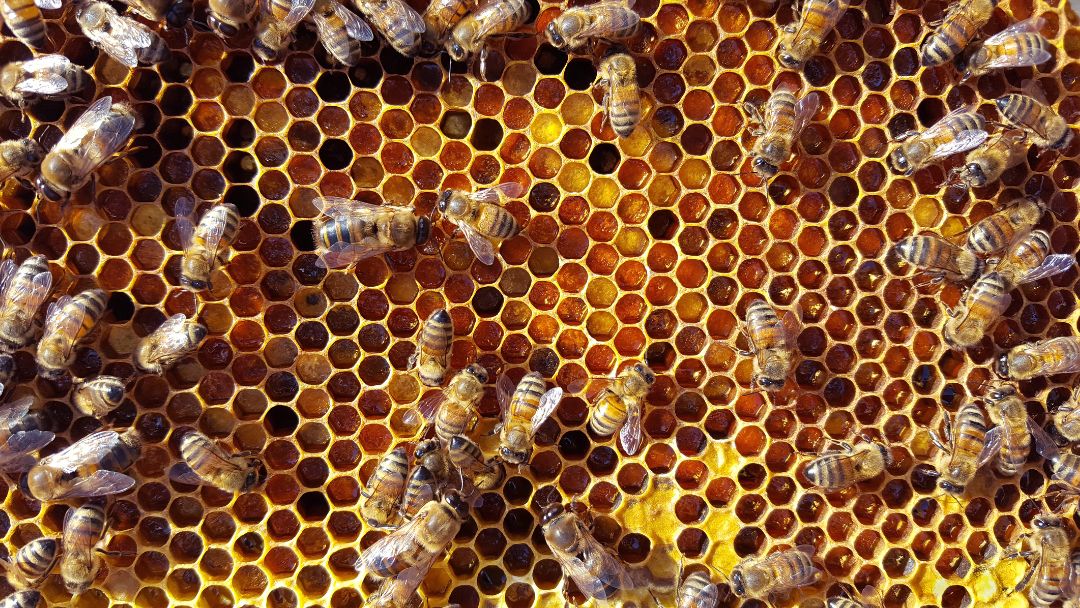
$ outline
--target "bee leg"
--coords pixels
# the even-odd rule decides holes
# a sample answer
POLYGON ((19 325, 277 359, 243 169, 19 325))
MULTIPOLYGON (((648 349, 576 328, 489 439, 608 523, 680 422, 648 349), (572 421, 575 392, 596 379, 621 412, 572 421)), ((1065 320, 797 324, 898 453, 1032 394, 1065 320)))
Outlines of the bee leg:
POLYGON ((1041 563, 1041 552, 1038 557, 1030 564, 1028 569, 1024 576, 1017 584, 1014 588, 1014 592, 1018 592, 1026 588, 1032 577, 1041 563))
MULTIPOLYGON (((743 105, 744 110, 751 119, 759 125, 763 126, 765 124, 758 105, 751 102, 745 102, 743 105)), ((763 129, 755 129, 750 131, 753 136, 759 136, 763 133, 763 129)))

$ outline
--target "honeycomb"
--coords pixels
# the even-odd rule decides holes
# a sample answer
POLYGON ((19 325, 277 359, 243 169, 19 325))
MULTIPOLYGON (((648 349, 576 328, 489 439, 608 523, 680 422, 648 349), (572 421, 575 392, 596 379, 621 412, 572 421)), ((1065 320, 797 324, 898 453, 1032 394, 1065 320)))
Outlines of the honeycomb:
MULTIPOLYGON (((199 30, 162 30, 174 57, 162 65, 128 70, 91 47, 70 16, 48 10, 48 30, 60 52, 93 71, 99 95, 130 100, 146 120, 128 156, 109 162, 67 208, 45 203, 12 179, 3 188, 0 234, 17 259, 44 253, 57 277, 56 294, 96 286, 110 291, 109 312, 71 369, 79 378, 104 373, 131 379, 126 402, 104 422, 77 416, 69 405, 70 379, 50 382, 35 375, 32 350, 19 351, 15 394, 32 393, 65 427, 50 453, 100 427, 135 427, 146 443, 134 491, 113 500, 110 556, 92 590, 72 599, 54 575, 42 588, 49 606, 357 608, 372 590, 351 568, 358 553, 380 536, 358 517, 359 490, 383 453, 420 434, 404 414, 428 391, 405 371, 422 318, 446 306, 454 321, 453 369, 478 361, 494 376, 536 370, 560 387, 614 374, 625 362, 643 360, 659 375, 644 412, 645 448, 634 458, 587 431, 590 390, 569 395, 539 433, 533 461, 481 498, 458 537, 420 588, 429 606, 562 606, 564 586, 574 604, 584 600, 545 548, 537 523, 543 505, 573 497, 592 506, 596 537, 628 563, 675 576, 680 562, 725 573, 741 558, 801 544, 815 545, 824 580, 778 603, 815 605, 844 588, 877 587, 884 607, 1024 605, 1023 593, 1011 593, 1024 564, 1001 556, 1045 505, 1048 476, 1034 456, 1020 476, 1006 480, 984 470, 961 501, 942 496, 933 482, 940 455, 927 439, 945 415, 986 393, 991 357, 1021 341, 1077 333, 1076 271, 1022 287, 991 334, 967 354, 947 349, 940 335, 947 311, 961 298, 959 286, 922 286, 888 250, 898 238, 926 231, 954 234, 1017 195, 1037 195, 1053 211, 1042 220, 1058 253, 1080 249, 1075 190, 1080 137, 1063 154, 1031 154, 996 184, 972 192, 941 186, 952 163, 898 178, 885 168, 891 137, 928 125, 968 101, 995 119, 994 99, 1035 79, 1071 124, 1080 116, 1080 27, 1071 10, 1034 0, 1010 0, 999 5, 984 32, 1039 14, 1058 53, 1049 66, 994 73, 961 85, 951 67, 921 68, 918 45, 949 4, 940 0, 865 0, 849 9, 803 76, 824 106, 802 135, 796 159, 767 186, 749 173, 746 101, 763 102, 779 81, 796 81, 774 61, 780 28, 795 20, 791 5, 757 0, 637 0, 644 27, 629 44, 645 99, 644 123, 628 139, 617 139, 603 118, 593 55, 564 55, 531 35, 497 41, 484 75, 440 59, 406 59, 375 41, 356 68, 335 67, 307 29, 281 64, 263 65, 252 58, 249 33, 229 42, 199 30), (505 243, 494 266, 480 265, 444 222, 425 246, 331 273, 317 265, 311 231, 317 194, 409 206, 429 215, 441 189, 485 187, 511 179, 528 186, 527 196, 508 205, 526 229, 505 243), (180 287, 176 202, 235 203, 244 218, 224 280, 200 299, 180 287), (264 488, 241 496, 173 485, 165 472, 178 456, 172 429, 195 427, 236 450, 260 450, 271 474, 264 488), (800 360, 786 389, 771 396, 749 390, 751 364, 738 328, 749 300, 762 297, 781 309, 801 308, 800 360), (800 470, 830 439, 854 441, 864 433, 891 443, 894 463, 877 479, 829 496, 809 486, 800 470), (139 338, 179 311, 198 316, 211 332, 196 354, 162 376, 137 376, 129 358, 139 338)), ((0 530, 8 554, 37 536, 59 536, 67 505, 35 502, 5 481, 0 530)), ((0 110, 0 138, 32 136, 50 146, 82 111, 82 103, 41 102, 28 110, 0 110)), ((1070 395, 1069 377, 1021 382, 1031 413, 1038 421, 1070 395)), ((28 59, 31 52, 4 31, 0 60, 28 59)), ((494 426, 499 408, 491 390, 481 404, 485 425, 494 426)), ((541 30, 561 9, 545 0, 533 22, 541 30)))

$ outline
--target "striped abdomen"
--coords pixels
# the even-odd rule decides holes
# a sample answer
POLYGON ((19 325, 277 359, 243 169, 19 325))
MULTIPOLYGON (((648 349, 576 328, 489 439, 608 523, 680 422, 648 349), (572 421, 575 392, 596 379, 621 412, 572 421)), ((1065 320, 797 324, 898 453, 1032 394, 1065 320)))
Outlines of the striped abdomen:
POLYGON ((985 418, 978 406, 969 403, 961 407, 956 418, 953 441, 953 450, 952 461, 967 459, 976 462, 983 447, 987 431, 988 431, 985 418))
POLYGON ((47 375, 53 375, 68 367, 75 358, 75 348, 79 342, 91 333, 107 307, 107 297, 105 291, 98 289, 91 289, 80 293, 68 300, 61 311, 54 312, 46 322, 46 328, 38 347, 37 360, 42 372, 47 375), (75 326, 66 319, 81 320, 81 324, 75 326))
POLYGON ((1032 137, 1032 141, 1038 146, 1053 149, 1062 149, 1072 140, 1073 132, 1064 118, 1048 106, 1028 96, 1016 94, 1010 94, 994 100, 1004 118, 1011 123, 1027 130, 1032 137))
POLYGON ((919 268, 938 272, 951 274, 963 279, 969 279, 981 274, 983 267, 982 261, 971 252, 957 247, 936 237, 928 236, 911 236, 900 240, 895 247, 898 255, 907 262, 919 268))
POLYGON ((1032 444, 1030 431, 1028 431, 1026 410, 1022 401, 1015 396, 1009 398, 1010 402, 1002 405, 1002 425, 1003 429, 1002 444, 995 465, 996 471, 1005 476, 1012 476, 1017 474, 1022 466, 1026 463, 1032 444))
POLYGON ((206 248, 210 233, 220 231, 222 236, 214 242, 209 243, 213 248, 212 255, 220 255, 221 251, 230 245, 236 237, 240 221, 240 216, 236 207, 228 202, 213 207, 203 216, 195 232, 194 239, 196 243, 206 248))
POLYGON ((1042 52, 1053 54, 1054 50, 1052 46, 1042 35, 1036 32, 1024 32, 1007 37, 999 44, 989 46, 985 45, 976 53, 971 62, 971 71, 978 73, 985 73, 985 65, 1001 57, 1009 57, 1030 58, 1042 52))
POLYGON ((406 484, 405 492, 400 509, 401 517, 406 520, 410 520, 428 503, 435 499, 434 489, 436 484, 435 478, 431 471, 422 465, 418 465, 414 469, 406 484))
POLYGON ((788 589, 793 584, 803 581, 812 580, 817 572, 810 555, 800 550, 790 550, 771 555, 761 564, 768 572, 768 579, 773 582, 772 589, 779 591, 788 589))
POLYGON ((514 236, 520 231, 520 227, 513 215, 498 205, 487 203, 479 203, 475 210, 475 222, 470 223, 484 235, 493 238, 504 239, 514 236))
POLYGON ((437 309, 425 320, 418 338, 416 360, 413 364, 417 369, 421 382, 427 386, 440 386, 445 378, 449 352, 453 338, 453 329, 452 320, 446 309, 437 309))
POLYGON ((500 0, 486 3, 477 10, 470 18, 488 27, 478 27, 477 31, 482 30, 489 37, 510 33, 522 26, 529 17, 530 9, 525 0, 500 0))
POLYGON ((0 601, 0 608, 38 608, 43 605, 41 593, 35 590, 24 590, 13 593, 0 601))
POLYGON ((767 349, 784 347, 786 343, 785 329, 778 315, 764 300, 754 300, 748 305, 746 313, 746 328, 753 347, 758 351, 767 349))
POLYGON ((429 38, 433 44, 439 44, 456 24, 461 21, 476 4, 476 0, 433 0, 426 9, 423 15, 426 26, 425 36, 429 38))
POLYGON ((819 46, 824 39, 834 28, 847 4, 846 2, 840 2, 825 0, 809 0, 803 4, 800 22, 797 29, 798 35, 792 46, 807 44, 799 39, 811 41, 815 49, 819 46))
POLYGON ((540 399, 545 392, 546 384, 542 377, 535 373, 529 373, 524 376, 517 386, 512 396, 508 410, 510 419, 522 423, 528 424, 538 408, 540 399))
POLYGON ((611 436, 620 429, 626 421, 628 414, 627 406, 624 400, 614 392, 606 388, 599 396, 589 421, 589 429, 599 436, 611 436))
POLYGON ((967 347, 978 343, 1007 307, 1007 286, 1003 277, 994 271, 979 278, 965 296, 960 307, 961 315, 946 321, 944 331, 946 340, 955 345, 967 347))
POLYGON ((1052 462, 1053 477, 1058 480, 1066 483, 1076 488, 1080 488, 1080 457, 1070 452, 1060 451, 1052 462))
POLYGON ((41 51, 47 50, 49 43, 45 22, 39 8, 34 4, 33 0, 0 0, 0 14, 4 22, 18 39, 36 50, 41 51))
POLYGON ((122 472, 130 468, 137 460, 141 453, 141 441, 134 429, 130 429, 120 435, 119 440, 112 448, 98 453, 96 459, 89 459, 80 465, 72 476, 65 474, 64 478, 86 478, 103 469, 118 472, 122 472))
POLYGON ((1049 254, 1051 246, 1050 238, 1047 232, 1043 230, 1036 230, 1031 232, 1010 249, 1006 256, 995 269, 1005 278, 1010 285, 1017 285, 1029 271, 1040 266, 1049 254))
POLYGON ((1041 556, 1039 568, 1028 594, 1030 600, 1033 606, 1045 608, 1062 598, 1064 583, 1069 577, 1069 539, 1066 531, 1061 528, 1051 528, 1041 532, 1041 556))
POLYGON ((72 514, 65 520, 63 529, 62 542, 65 551, 76 551, 81 548, 85 550, 90 548, 97 544, 105 528, 106 520, 106 514, 103 507, 95 503, 85 503, 74 510, 72 514))
POLYGON ((974 112, 961 112, 963 113, 949 115, 934 125, 926 134, 932 135, 928 138, 924 136, 924 142, 928 147, 928 153, 932 153, 940 147, 955 140, 958 134, 968 131, 985 131, 986 123, 982 116, 974 112))
POLYGON ((717 605, 719 597, 718 589, 705 572, 701 571, 696 571, 684 577, 678 593, 676 608, 710 608, 717 605))
POLYGON ((59 558, 59 546, 55 538, 37 538, 24 545, 16 554, 12 564, 14 570, 17 574, 17 582, 19 587, 36 588, 41 584, 55 566, 59 558))
POLYGON ((989 19, 996 4, 996 0, 969 0, 965 3, 953 5, 939 26, 924 42, 922 48, 922 63, 926 66, 937 66, 949 62, 963 51, 989 19))

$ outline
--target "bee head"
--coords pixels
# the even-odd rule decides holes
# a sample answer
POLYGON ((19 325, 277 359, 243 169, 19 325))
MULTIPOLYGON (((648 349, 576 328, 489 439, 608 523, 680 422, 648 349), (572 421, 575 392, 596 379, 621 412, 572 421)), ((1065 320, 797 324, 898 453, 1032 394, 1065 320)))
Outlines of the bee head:
MULTIPOLYGON (((796 69, 800 67, 803 62, 798 58, 796 56, 789 41, 792 40, 789 38, 780 42, 778 50, 778 58, 782 65, 789 69, 796 69)), ((785 30, 788 34, 793 33, 792 30, 785 30)))
POLYGON ((1032 524, 1034 528, 1042 530, 1061 527, 1063 522, 1059 516, 1041 514, 1036 516, 1032 520, 1032 524))
POLYGON ((180 278, 181 285, 189 290, 200 291, 204 290, 208 288, 208 283, 205 281, 194 279, 184 275, 183 274, 180 278))
POLYGON ((939 487, 946 492, 955 495, 963 494, 966 488, 966 485, 947 480, 943 480, 939 482, 939 487))
POLYGON ((417 460, 422 459, 430 453, 437 450, 439 446, 438 440, 426 440, 419 443, 415 448, 414 455, 417 460))
POLYGON ((439 197, 437 204, 437 208, 441 213, 445 213, 448 207, 453 196, 453 190, 448 189, 442 192, 439 197))
POLYGON ((447 43, 446 48, 449 55, 453 61, 462 62, 467 58, 467 52, 461 44, 455 40, 452 40, 447 43))
POLYGON ((416 245, 422 245, 428 241, 431 235, 431 220, 426 217, 421 217, 417 219, 416 230, 416 245))
POLYGON ((730 580, 730 586, 733 593, 738 597, 745 597, 747 592, 744 578, 741 570, 737 569, 732 574, 730 580))
POLYGON ((564 512, 565 508, 562 503, 554 502, 556 503, 551 503, 544 507, 541 513, 541 525, 545 525, 549 523, 564 512))
POLYGON ((752 161, 752 168, 757 174, 767 179, 775 176, 778 172, 778 167, 774 165, 764 158, 759 156, 752 161))
POLYGON ((475 364, 471 364, 464 370, 475 378, 479 382, 484 385, 488 380, 488 375, 486 371, 482 366, 475 364))
POLYGON ((187 22, 191 14, 192 6, 190 0, 178 0, 172 4, 166 18, 166 22, 169 27, 176 28, 183 27, 187 22))
POLYGON ((1006 379, 1009 375, 1008 353, 1002 353, 995 362, 994 369, 998 376, 1006 379))
POLYGON ((212 30, 220 36, 226 38, 236 37, 239 33, 239 29, 233 25, 223 21, 213 14, 208 14, 206 18, 207 24, 212 30))
POLYGON ((634 367, 635 370, 649 386, 655 382, 655 374, 643 363, 637 363, 634 367))
POLYGON ((549 42, 557 48, 562 49, 566 46, 566 42, 562 34, 559 30, 558 23, 559 19, 556 19, 551 21, 545 29, 545 33, 549 42))
POLYGON ((246 481, 246 485, 251 488, 258 487, 262 485, 266 481, 268 473, 264 464, 260 460, 248 475, 246 481))
POLYGON ((55 189, 51 183, 43 175, 39 175, 36 179, 35 184, 40 193, 47 199, 53 201, 66 201, 67 195, 55 189))
POLYGON ((755 378, 756 384, 766 391, 776 391, 782 389, 786 382, 786 379, 779 379, 760 375, 755 378))
POLYGON ((986 185, 987 181, 986 175, 979 164, 975 163, 968 163, 966 166, 966 172, 971 184, 976 187, 981 187, 986 185))
POLYGON ((528 461, 529 455, 528 451, 522 450, 520 451, 504 446, 499 449, 500 457, 505 461, 512 464, 522 464, 528 461))
POLYGON ((888 163, 894 172, 900 175, 910 175, 912 171, 908 160, 902 149, 896 149, 888 158, 888 163))
POLYGON ((275 62, 279 57, 279 51, 272 48, 265 42, 262 35, 257 35, 252 42, 252 51, 264 62, 275 62))

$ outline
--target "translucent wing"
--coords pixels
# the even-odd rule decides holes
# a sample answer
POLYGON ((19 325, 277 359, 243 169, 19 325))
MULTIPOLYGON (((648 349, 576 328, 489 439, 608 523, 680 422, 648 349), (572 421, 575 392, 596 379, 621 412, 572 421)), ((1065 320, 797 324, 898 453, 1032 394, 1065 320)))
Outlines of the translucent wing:
POLYGON ((369 25, 357 15, 347 8, 339 3, 335 3, 335 11, 345 24, 346 31, 350 38, 362 41, 370 41, 374 39, 374 34, 369 25))
MULTIPOLYGON (((416 410, 425 420, 431 420, 441 404, 445 401, 445 396, 442 390, 431 393, 424 397, 418 404, 416 410)), ((414 416, 409 420, 409 415, 415 412, 409 412, 406 416, 406 422, 411 423, 419 422, 414 416)))
POLYGON ((500 204, 503 198, 510 199, 515 199, 520 197, 524 192, 524 188, 519 184, 515 182, 507 182, 493 187, 479 190, 467 196, 474 200, 494 204, 500 204))
POLYGON ((103 129, 103 123, 110 113, 112 106, 112 98, 103 97, 90 106, 79 118, 55 146, 54 150, 67 150, 73 152, 76 160, 73 164, 75 172, 79 174, 89 173, 119 149, 128 139, 135 126, 135 117, 116 118, 108 121, 103 129))
POLYGON ((922 136, 927 139, 936 138, 945 131, 949 130, 949 124, 953 118, 963 114, 974 113, 974 105, 962 105, 951 111, 944 116, 938 121, 923 132, 922 136))
POLYGON ((35 313, 47 297, 52 283, 52 274, 46 270, 34 276, 29 283, 20 282, 14 285, 8 295, 8 300, 14 306, 22 307, 35 313))
POLYGON ((83 438, 61 451, 43 458, 41 462, 50 466, 56 467, 69 474, 75 474, 79 468, 88 462, 96 461, 102 453, 110 451, 120 443, 120 435, 114 431, 98 431, 83 438))
POLYGON ((983 45, 988 46, 998 45, 1012 37, 1022 33, 1038 33, 1047 21, 1041 17, 1033 17, 1026 20, 1014 23, 1000 32, 986 39, 983 45))
POLYGON ((138 66, 138 50, 152 46, 155 35, 133 20, 119 15, 110 9, 108 16, 108 27, 97 29, 84 29, 84 34, 99 46, 104 51, 116 60, 129 67, 134 68, 138 66))
POLYGON ((426 523, 427 517, 420 513, 412 520, 404 524, 394 532, 380 539, 363 551, 355 563, 355 571, 363 573, 369 569, 371 564, 377 562, 388 569, 392 569, 400 557, 407 553, 411 553, 415 543, 414 537, 426 523))
POLYGON ((796 139, 820 108, 820 101, 816 92, 811 92, 798 100, 795 106, 795 120, 793 134, 796 139))
POLYGON ((283 22, 285 27, 290 30, 296 27, 308 14, 314 6, 316 0, 293 0, 290 10, 283 22))
POLYGON ((0 407, 0 428, 4 428, 8 427, 12 424, 20 421, 29 411, 33 403, 33 397, 25 397, 0 407))
POLYGON ((210 209, 202 218, 198 226, 196 233, 203 241, 204 246, 216 257, 219 253, 221 245, 221 240, 225 231, 226 223, 221 216, 216 207, 210 209))
POLYGON ((802 310, 801 305, 796 304, 793 309, 783 312, 778 315, 783 326, 783 333, 786 346, 790 348, 795 348, 797 344, 798 338, 802 330, 802 310))
POLYGON ((586 539, 590 546, 578 556, 556 551, 555 555, 563 567, 564 573, 571 577, 582 592, 595 599, 604 600, 614 597, 619 589, 630 589, 634 587, 633 581, 624 565, 617 560, 593 539, 590 537, 586 539), (601 579, 597 574, 603 574, 601 579))
POLYGON ((25 75, 31 76, 20 82, 14 87, 16 91, 26 93, 34 93, 46 95, 59 93, 67 89, 69 81, 60 74, 69 68, 70 62, 66 57, 59 55, 46 55, 39 58, 24 62, 21 67, 25 75))
POLYGON ((628 455, 635 455, 640 448, 642 439, 641 422, 641 409, 639 405, 634 405, 628 408, 627 415, 627 419, 620 430, 620 441, 624 449, 628 455))
POLYGON ((402 207, 378 205, 353 200, 339 197, 324 196, 322 197, 317 197, 312 201, 315 207, 322 213, 328 216, 336 218, 343 217, 349 217, 360 211, 374 212, 389 209, 398 210, 402 207))
MULTIPOLYGON (((1053 55, 1048 51, 1044 49, 1038 49, 1025 53, 1004 53, 987 62, 983 67, 986 69, 1000 69, 1016 67, 1036 66, 1052 59, 1053 55)), ((989 41, 985 44, 990 44, 989 41)))
POLYGON ((80 306, 69 306, 73 299, 69 296, 64 296, 49 306, 46 313, 43 340, 48 336, 58 334, 73 336, 79 336, 86 316, 86 310, 80 306))
POLYGON ((540 399, 539 405, 530 422, 532 432, 535 433, 539 426, 545 422, 554 412, 557 408, 561 401, 563 396, 563 388, 556 387, 549 390, 542 395, 540 399))
MULTIPOLYGON (((618 19, 619 26, 625 25, 626 30, 640 21, 639 16, 632 11, 632 6, 622 0, 600 0, 602 1, 580 8, 594 15, 606 14, 611 15, 610 20, 618 19), (625 15, 632 23, 623 23, 621 18, 625 15)), ((609 19, 598 18, 590 20, 589 24, 577 34, 583 37, 590 38, 606 37, 607 31, 609 19)))
POLYGON ((986 434, 985 439, 986 442, 981 450, 977 460, 977 467, 981 467, 987 463, 997 455, 1001 448, 1003 439, 1003 433, 1000 427, 996 427, 986 434))
POLYGON ((195 202, 193 198, 184 197, 177 200, 174 206, 175 222, 175 227, 181 240, 181 245, 185 251, 190 249, 193 243, 196 226, 193 220, 195 209, 195 202))
POLYGON ((134 479, 127 475, 109 470, 98 470, 93 474, 83 479, 74 485, 64 494, 64 498, 87 498, 122 493, 132 488, 136 483, 134 479))
MULTIPOLYGON (((71 61, 65 56, 57 54, 49 54, 22 62, 21 67, 25 73, 34 73, 40 71, 62 71, 67 69, 71 65, 71 61)), ((59 7, 59 1, 57 1, 57 7, 59 7)))
POLYGON ((501 421, 505 424, 509 415, 509 408, 512 400, 512 396, 516 388, 514 383, 507 374, 501 374, 496 382, 496 396, 502 412, 501 421))
POLYGON ((205 480, 201 477, 188 465, 184 463, 178 463, 169 468, 169 477, 174 481, 181 484, 197 486, 198 485, 205 485, 205 480))
POLYGON ((62 4, 61 0, 34 0, 35 5, 42 9, 53 10, 61 8, 62 4))
POLYGON ((12 279, 16 273, 17 267, 14 261, 10 259, 3 262, 0 266, 0 302, 6 300, 6 293, 11 284, 12 279))
POLYGON ((784 559, 784 554, 793 551, 800 552, 812 559, 816 551, 814 547, 810 545, 800 545, 791 550, 784 552, 778 552, 771 554, 763 559, 759 564, 763 567, 767 567, 778 572, 789 572, 792 576, 784 580, 784 586, 788 588, 805 585, 814 582, 818 575, 819 571, 816 567, 806 569, 800 572, 792 571, 788 567, 778 568, 772 566, 784 559))
POLYGON ((322 258, 328 268, 341 268, 366 259, 391 251, 392 247, 387 245, 380 241, 373 241, 367 240, 361 243, 350 243, 338 242, 325 251, 322 258))
POLYGON ((407 4, 400 0, 391 0, 399 7, 388 12, 401 18, 392 23, 392 31, 398 31, 403 30, 421 34, 426 30, 426 26, 421 16, 407 4))
POLYGON ((495 250, 494 246, 489 239, 464 222, 456 222, 457 226, 461 229, 471 249, 481 263, 488 265, 493 264, 495 260, 495 250))
POLYGON ((1075 260, 1073 256, 1066 254, 1054 254, 1046 257, 1040 265, 1027 273, 1020 279, 1020 283, 1028 283, 1059 274, 1068 270, 1074 266, 1075 260))
POLYGON ((39 430, 23 431, 13 434, 0 448, 0 463, 8 464, 20 457, 43 448, 50 444, 55 437, 55 433, 39 430))
POLYGON ((958 133, 954 139, 946 143, 941 145, 929 155, 929 159, 943 158, 958 153, 967 151, 980 145, 988 138, 988 134, 982 130, 969 130, 958 133))

